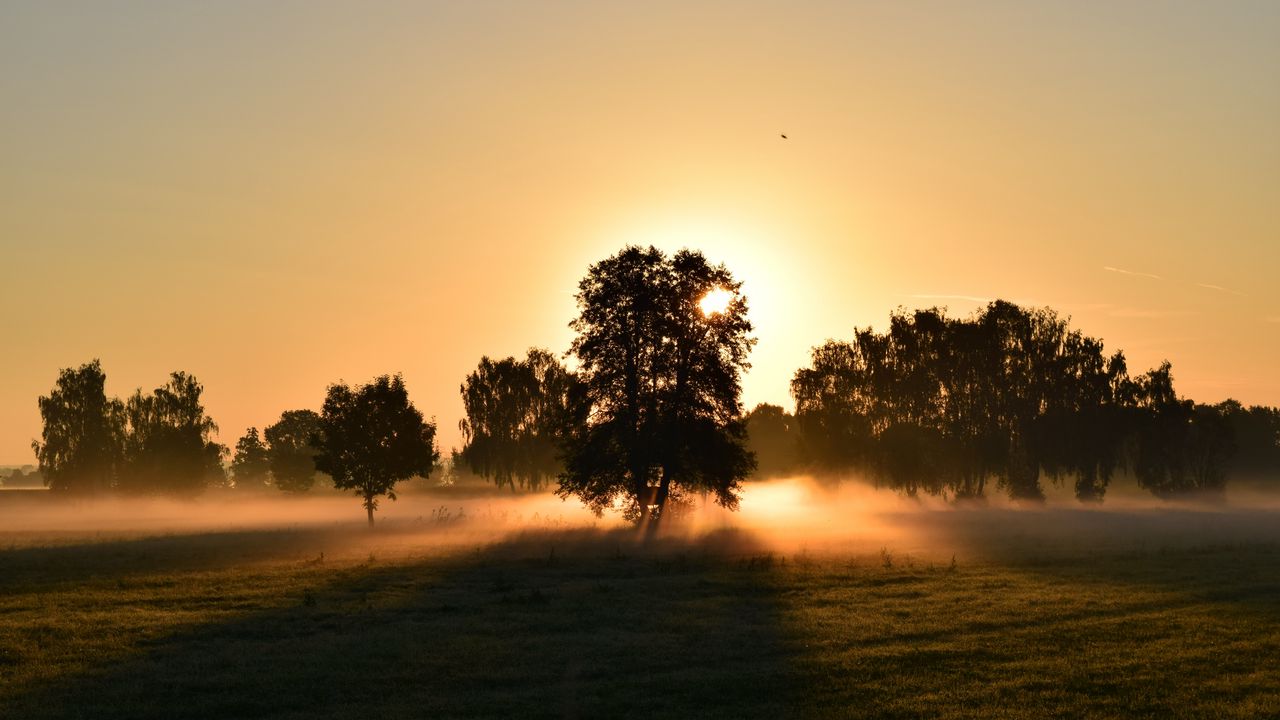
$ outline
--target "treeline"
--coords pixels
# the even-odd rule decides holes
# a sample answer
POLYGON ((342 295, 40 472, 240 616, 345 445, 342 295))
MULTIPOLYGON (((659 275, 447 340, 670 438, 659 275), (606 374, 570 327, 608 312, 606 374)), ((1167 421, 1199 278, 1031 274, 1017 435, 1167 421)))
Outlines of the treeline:
MULTIPOLYGON (((755 478, 780 477, 802 473, 832 476, 857 472, 911 495, 923 493, 960 499, 984 497, 993 485, 1014 499, 1043 500, 1046 482, 1069 482, 1080 501, 1100 501, 1116 473, 1130 473, 1141 487, 1162 498, 1222 492, 1229 475, 1280 476, 1280 409, 1243 406, 1235 400, 1208 406, 1177 396, 1169 364, 1131 376, 1123 352, 1105 353, 1102 341, 1070 328, 1066 319, 1049 309, 1029 309, 997 300, 967 319, 949 318, 938 308, 893 313, 887 331, 858 330, 851 341, 831 341, 813 350, 811 366, 797 370, 791 385, 797 413, 764 403, 745 415, 747 446, 756 459, 755 478)), ((461 387, 467 414, 461 425, 468 443, 455 459, 500 486, 537 490, 559 470, 554 449, 588 410, 573 405, 575 379, 544 350, 531 350, 527 359, 483 360, 461 387)))
POLYGON ((139 389, 125 401, 105 396, 105 372, 97 359, 78 368, 62 370, 50 395, 38 399, 43 425, 42 440, 32 442, 42 476, 51 490, 78 493, 100 493, 113 490, 125 493, 163 492, 182 495, 194 495, 210 485, 226 483, 222 462, 227 449, 211 438, 218 428, 202 406, 203 386, 193 377, 182 372, 172 372, 169 381, 148 394, 139 389))
POLYGON ((97 359, 78 368, 62 370, 51 393, 38 399, 43 425, 41 439, 33 442, 41 476, 52 491, 70 494, 160 494, 192 496, 212 486, 259 489, 272 485, 286 493, 302 493, 314 486, 318 472, 328 476, 336 489, 352 491, 362 499, 371 525, 380 497, 395 499, 395 485, 402 480, 430 474, 440 457, 435 446, 435 423, 426 421, 410 401, 401 377, 382 376, 355 388, 339 382, 328 387, 321 413, 308 410, 287 411, 261 434, 253 427, 238 441, 229 474, 224 466, 229 449, 212 439, 218 428, 202 405, 203 386, 191 375, 175 371, 167 383, 146 394, 140 389, 125 401, 105 395, 105 373, 97 359))
POLYGON ((1016 499, 1043 499, 1045 480, 1070 481, 1079 500, 1101 500, 1116 472, 1131 472, 1140 486, 1161 497, 1223 491, 1229 472, 1280 473, 1280 412, 1270 408, 1245 408, 1235 401, 1203 406, 1176 394, 1169 364, 1132 376, 1122 353, 1105 354, 1102 341, 1069 328, 1066 320, 1049 309, 1028 309, 998 300, 967 319, 948 318, 939 308, 894 313, 885 333, 862 328, 848 341, 830 341, 813 351, 811 365, 798 371, 792 382, 796 416, 757 408, 748 423, 762 463, 829 472, 862 471, 907 494, 925 493, 962 499, 982 497, 992 484, 1016 499), (793 453, 779 447, 782 436, 789 436, 793 453))
POLYGON ((552 352, 532 348, 524 358, 482 359, 459 387, 466 416, 458 423, 465 443, 442 464, 434 444, 435 426, 412 406, 400 377, 383 376, 364 386, 330 385, 321 411, 289 410, 261 431, 250 427, 231 451, 212 439, 218 428, 202 406, 202 386, 190 375, 175 371, 164 385, 122 400, 105 396, 105 375, 98 361, 61 372, 51 393, 39 399, 44 432, 33 445, 45 484, 58 492, 192 495, 210 487, 306 493, 323 477, 361 497, 371 519, 379 497, 394 497, 396 482, 435 473, 447 483, 473 478, 512 490, 540 491, 553 486, 601 508, 623 496, 634 514, 658 513, 668 497, 663 478, 681 478, 689 491, 707 487, 732 503, 738 478, 861 473, 903 493, 979 499, 995 488, 1016 499, 1040 500, 1047 482, 1069 483, 1080 501, 1101 501, 1116 474, 1130 473, 1140 486, 1162 498, 1223 491, 1229 475, 1280 477, 1280 410, 1230 401, 1208 406, 1177 396, 1169 363, 1134 376, 1120 352, 1107 354, 1100 340, 1083 334, 1050 309, 1028 309, 998 300, 966 319, 949 318, 939 309, 894 312, 887 331, 857 330, 852 339, 814 347, 810 365, 797 371, 791 383, 796 413, 766 403, 742 415, 737 374, 750 347, 744 304, 721 314, 691 309, 709 288, 736 287, 727 272, 693 255, 671 257, 632 248, 592 268, 580 295, 579 337, 572 351, 591 371, 571 372, 552 352), (643 300, 644 315, 619 313, 620 300, 643 300), (636 341, 633 317, 648 317, 643 346, 636 341))
POLYGON ((43 478, 37 469, 29 464, 24 466, 5 469, 0 469, 0 487, 11 489, 41 488, 45 485, 43 478))

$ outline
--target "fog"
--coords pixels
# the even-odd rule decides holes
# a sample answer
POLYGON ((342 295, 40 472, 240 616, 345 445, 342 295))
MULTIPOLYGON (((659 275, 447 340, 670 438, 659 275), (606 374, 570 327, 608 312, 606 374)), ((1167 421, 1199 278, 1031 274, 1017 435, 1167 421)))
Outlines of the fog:
POLYGON ((738 512, 695 500, 689 511, 666 522, 657 536, 647 536, 625 524, 615 512, 597 518, 575 501, 563 501, 551 494, 464 493, 448 490, 408 493, 380 505, 376 529, 368 530, 359 499, 336 494, 306 497, 210 495, 192 500, 145 498, 66 499, 41 492, 0 492, 0 546, 56 545, 143 537, 245 532, 291 532, 332 539, 319 545, 334 553, 385 549, 420 554, 527 541, 553 545, 560 540, 585 550, 598 541, 611 547, 621 541, 657 552, 683 543, 713 544, 726 553, 772 553, 823 556, 890 555, 904 561, 930 562, 1035 559, 1106 552, 1157 552, 1163 549, 1280 542, 1280 505, 1274 497, 1238 495, 1217 503, 1173 503, 1120 491, 1094 507, 1051 497, 1045 504, 1015 504, 996 496, 978 505, 958 505, 933 497, 912 498, 853 479, 834 484, 799 478, 746 484, 738 512))

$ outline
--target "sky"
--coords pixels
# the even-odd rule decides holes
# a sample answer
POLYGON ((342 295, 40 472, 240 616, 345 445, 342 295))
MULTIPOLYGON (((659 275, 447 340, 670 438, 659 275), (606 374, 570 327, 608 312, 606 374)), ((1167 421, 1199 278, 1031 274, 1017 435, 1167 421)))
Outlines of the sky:
POLYGON ((789 381, 815 345, 865 326, 884 328, 893 309, 941 305, 964 317, 992 297, 1053 307, 1127 357, 1135 373, 1169 359, 1179 392, 1196 400, 1280 404, 1280 4, 1272 2, 458 2, 9 2, 0 14, 0 464, 29 463, 41 427, 36 397, 49 393, 59 369, 101 358, 111 395, 155 388, 179 368, 198 377, 224 444, 294 408, 320 408, 327 383, 401 372, 418 409, 438 419, 442 449, 460 445, 458 385, 480 358, 568 348, 576 285, 589 265, 632 243, 699 249, 743 280, 758 338, 743 399, 790 406, 789 381))

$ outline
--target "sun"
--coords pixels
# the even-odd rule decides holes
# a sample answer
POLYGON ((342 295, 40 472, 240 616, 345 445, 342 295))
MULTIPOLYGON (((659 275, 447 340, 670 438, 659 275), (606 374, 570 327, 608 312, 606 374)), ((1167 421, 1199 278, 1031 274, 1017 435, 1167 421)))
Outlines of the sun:
POLYGON ((704 315, 709 317, 726 311, 734 295, 726 289, 716 287, 707 292, 699 301, 699 305, 704 315))

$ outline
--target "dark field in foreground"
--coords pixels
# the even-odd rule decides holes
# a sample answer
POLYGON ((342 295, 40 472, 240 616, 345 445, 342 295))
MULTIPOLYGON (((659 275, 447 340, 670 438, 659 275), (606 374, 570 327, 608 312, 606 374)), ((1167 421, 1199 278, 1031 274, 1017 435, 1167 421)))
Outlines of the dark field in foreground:
POLYGON ((506 717, 763 717, 796 716, 959 717, 1127 716, 1259 717, 1280 715, 1280 536, 1273 513, 1147 513, 903 512, 880 517, 886 540, 787 546, 756 529, 711 529, 642 546, 628 530, 582 528, 514 529, 482 538, 459 523, 391 522, 371 534, 359 524, 131 535, 0 533, 0 608, 0 718, 506 717))

